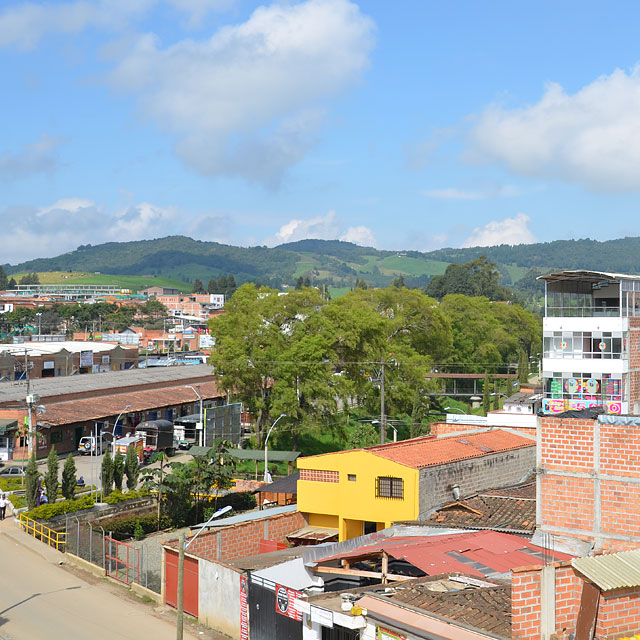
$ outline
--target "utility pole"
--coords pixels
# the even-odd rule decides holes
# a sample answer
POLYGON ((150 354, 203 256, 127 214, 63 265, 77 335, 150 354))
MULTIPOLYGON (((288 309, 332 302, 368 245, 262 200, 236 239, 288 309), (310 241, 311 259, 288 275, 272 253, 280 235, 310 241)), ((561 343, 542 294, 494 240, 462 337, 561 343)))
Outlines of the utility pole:
POLYGON ((380 438, 381 444, 385 444, 386 430, 385 401, 385 362, 381 362, 381 406, 380 429, 380 438))

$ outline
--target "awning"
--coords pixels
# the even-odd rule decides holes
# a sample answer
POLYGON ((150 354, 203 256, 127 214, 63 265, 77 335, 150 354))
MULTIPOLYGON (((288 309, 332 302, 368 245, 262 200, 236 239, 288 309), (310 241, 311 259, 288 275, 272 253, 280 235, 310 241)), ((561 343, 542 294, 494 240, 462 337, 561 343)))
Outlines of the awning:
POLYGON ((337 528, 331 528, 312 526, 306 526, 285 536, 289 540, 303 540, 312 541, 318 543, 329 541, 333 539, 337 540, 339 532, 337 528))
POLYGON ((269 484, 264 485, 255 490, 254 493, 264 493, 287 494, 297 494, 297 482, 300 478, 300 472, 298 471, 291 475, 277 480, 269 484))
POLYGON ((18 423, 17 419, 0 419, 0 436, 5 436, 8 432, 13 430, 17 428, 18 423))

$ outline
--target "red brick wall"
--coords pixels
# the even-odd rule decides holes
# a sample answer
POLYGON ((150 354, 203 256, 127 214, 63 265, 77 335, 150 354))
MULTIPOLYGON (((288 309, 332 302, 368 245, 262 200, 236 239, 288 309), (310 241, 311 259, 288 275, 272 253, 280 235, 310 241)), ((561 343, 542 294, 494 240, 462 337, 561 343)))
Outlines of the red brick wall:
POLYGON ((630 410, 634 411, 633 403, 640 400, 640 346, 639 342, 640 338, 640 318, 629 318, 629 324, 630 328, 629 335, 629 364, 630 372, 628 378, 629 390, 630 410))
POLYGON ((640 479, 640 427, 600 423, 590 420, 553 418, 547 415, 541 422, 540 454, 541 458, 540 493, 539 497, 542 530, 589 540, 596 540, 599 548, 610 550, 632 549, 640 546, 640 492, 637 486, 626 479, 640 479), (600 533, 595 531, 597 513, 595 473, 599 475, 600 509, 600 533), (597 427, 600 433, 599 468, 595 468, 594 435, 597 427), (572 474, 585 474, 585 477, 569 477, 562 472, 572 474), (632 541, 619 540, 620 536, 632 536, 632 541))
MULTIPOLYGON (((542 567, 524 567, 512 571, 512 636, 514 640, 530 640, 541 637, 541 599, 540 588, 542 567)), ((600 640, 611 640, 633 635, 640 632, 640 589, 630 589, 601 594, 595 635, 600 640)), ((582 591, 583 581, 580 575, 576 573, 570 563, 556 563, 555 588, 555 632, 557 640, 566 640, 575 629, 582 591)))
POLYGON ((202 534, 189 546, 189 553, 210 560, 217 560, 226 561, 236 558, 260 553, 260 543, 264 540, 269 540, 274 542, 287 543, 286 535, 307 525, 304 515, 296 511, 291 513, 269 516, 265 515, 262 519, 225 527, 202 534))
POLYGON ((300 469, 300 480, 335 483, 339 483, 339 471, 304 469, 300 469))

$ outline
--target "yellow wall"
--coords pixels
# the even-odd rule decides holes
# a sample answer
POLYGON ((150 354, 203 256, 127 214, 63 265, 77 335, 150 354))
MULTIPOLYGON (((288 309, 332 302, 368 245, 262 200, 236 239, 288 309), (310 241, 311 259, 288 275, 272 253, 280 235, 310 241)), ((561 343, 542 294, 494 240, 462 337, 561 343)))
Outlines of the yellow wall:
POLYGON ((362 523, 366 521, 378 523, 377 528, 382 528, 397 520, 408 520, 417 519, 419 511, 418 500, 418 470, 385 459, 361 450, 357 450, 309 457, 298 460, 298 469, 305 469, 339 471, 339 482, 335 483, 298 480, 298 510, 308 515, 310 525, 335 527, 337 525, 319 524, 323 516, 337 516, 339 520, 340 540, 362 535, 362 523), (401 477, 404 481, 404 499, 375 498, 376 478, 379 476, 401 477), (348 481, 348 474, 355 474, 356 481, 348 481))
POLYGON ((311 526, 331 528, 338 528, 339 524, 339 520, 338 516, 318 513, 309 514, 308 520, 308 524, 311 526))

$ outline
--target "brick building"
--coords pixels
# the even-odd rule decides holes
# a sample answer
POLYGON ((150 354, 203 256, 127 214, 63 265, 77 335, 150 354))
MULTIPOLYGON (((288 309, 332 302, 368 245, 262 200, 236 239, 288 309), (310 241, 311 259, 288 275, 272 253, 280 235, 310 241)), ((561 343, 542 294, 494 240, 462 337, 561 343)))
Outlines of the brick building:
POLYGON ((622 415, 640 412, 640 276, 626 275, 595 271, 562 271, 540 276, 545 283, 545 317, 543 323, 543 351, 542 372, 544 383, 543 411, 548 414, 603 405, 607 413, 622 415))
POLYGON ((546 416, 540 419, 537 473, 537 487, 538 505, 537 523, 539 531, 556 536, 581 540, 596 549, 617 550, 638 548, 640 542, 640 417, 600 415, 594 418, 574 418, 546 416))
POLYGON ((4 380, 21 380, 26 378, 25 370, 28 366, 30 379, 62 377, 80 374, 125 370, 137 367, 138 361, 138 349, 134 346, 124 346, 111 343, 64 341, 52 341, 34 342, 30 341, 19 344, 9 344, 0 346, 0 378, 4 380))

